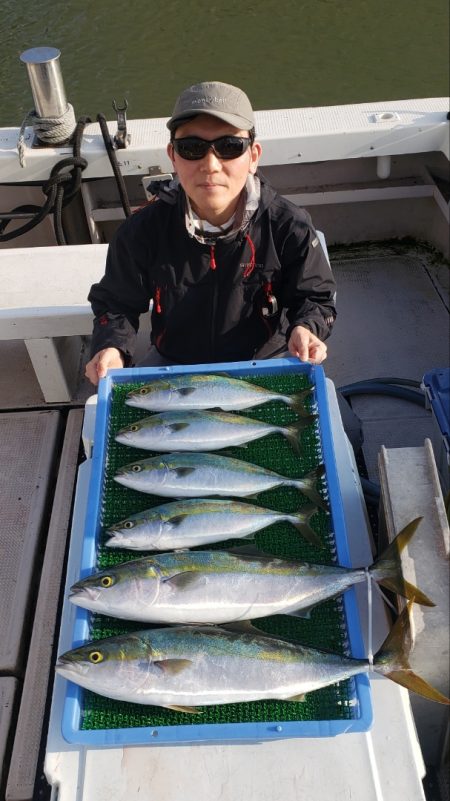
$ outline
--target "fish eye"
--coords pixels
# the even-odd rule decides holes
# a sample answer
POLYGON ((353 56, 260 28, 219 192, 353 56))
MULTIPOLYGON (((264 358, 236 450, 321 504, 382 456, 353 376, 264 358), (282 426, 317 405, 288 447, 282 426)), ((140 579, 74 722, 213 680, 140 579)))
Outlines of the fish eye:
POLYGON ((148 390, 149 391, 147 387, 141 387, 139 391, 139 392, 141 395, 145 395, 148 394, 148 390))
POLYGON ((102 587, 107 588, 111 587, 114 582, 113 583, 113 578, 110 576, 103 576, 101 579, 100 583, 102 587))
POLYGON ((133 464, 135 465, 132 465, 131 470, 134 472, 140 472, 141 470, 141 466, 137 464, 133 464))
POLYGON ((89 653, 89 661, 94 664, 96 664, 102 661, 103 661, 103 655, 98 651, 93 651, 89 653))
POLYGON ((128 521, 126 521, 123 526, 124 529, 130 529, 134 527, 134 522, 130 520, 128 521))
POLYGON ((129 429, 131 432, 135 432, 139 430, 139 426, 137 424, 134 424, 130 425, 129 429))

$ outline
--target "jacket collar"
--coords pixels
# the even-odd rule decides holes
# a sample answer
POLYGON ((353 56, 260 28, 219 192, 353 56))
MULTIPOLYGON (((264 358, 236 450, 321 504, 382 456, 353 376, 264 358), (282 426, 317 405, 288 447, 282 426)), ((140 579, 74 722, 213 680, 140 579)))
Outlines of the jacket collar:
POLYGON ((185 223, 188 234, 202 244, 214 244, 219 240, 226 242, 233 240, 241 233, 245 232, 252 218, 258 209, 261 192, 260 179, 256 176, 249 174, 245 185, 240 196, 231 226, 228 230, 214 232, 206 230, 201 230, 197 227, 190 203, 189 198, 185 197, 185 223))
POLYGON ((244 235, 251 221, 257 213, 260 206, 261 194, 263 186, 258 175, 249 174, 236 209, 231 227, 223 233, 200 230, 196 227, 195 221, 189 201, 182 188, 177 177, 171 180, 158 182, 154 181, 149 184, 148 190, 161 200, 171 205, 180 204, 188 234, 202 244, 215 244, 218 240, 226 242, 244 235))

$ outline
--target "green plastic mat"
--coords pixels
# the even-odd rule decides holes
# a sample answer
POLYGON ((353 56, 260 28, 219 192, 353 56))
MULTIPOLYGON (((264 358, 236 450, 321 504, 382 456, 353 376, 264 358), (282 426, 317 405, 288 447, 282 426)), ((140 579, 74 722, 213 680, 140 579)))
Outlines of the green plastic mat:
MULTIPOLYGON (((167 726, 282 721, 312 721, 352 719, 358 716, 354 679, 350 679, 308 694, 303 702, 265 701, 203 707, 201 715, 191 715, 157 707, 115 701, 84 690, 81 728, 86 730, 167 726)), ((97 556, 97 568, 101 569, 148 554, 143 552, 109 549, 104 546, 106 528, 130 515, 171 500, 138 492, 117 484, 112 478, 118 468, 135 460, 151 457, 155 453, 132 448, 116 443, 114 438, 119 429, 151 413, 124 405, 126 393, 145 382, 113 384, 108 431, 107 455, 102 494, 102 533, 97 556)), ((314 609, 309 620, 278 615, 254 621, 254 625, 262 631, 315 647, 340 653, 348 653, 348 641, 342 602, 338 599, 323 603, 314 609)), ((283 435, 275 434, 241 447, 230 448, 219 452, 269 468, 289 477, 301 477, 321 464, 320 420, 316 420, 301 433, 301 456, 296 455, 283 435)), ((288 523, 277 523, 255 534, 255 544, 258 549, 277 556, 319 563, 336 563, 336 552, 334 536, 331 530, 331 517, 320 509, 309 521, 324 545, 320 549, 309 543, 288 523)), ((294 394, 309 386, 307 374, 243 375, 244 380, 281 393, 294 394)), ((293 512, 310 501, 293 488, 280 488, 261 493, 250 501, 281 511, 293 512)), ((286 425, 298 419, 296 413, 284 403, 276 401, 243 411, 243 415, 279 425, 286 425)), ((91 638, 95 640, 145 628, 145 624, 120 620, 96 615, 92 617, 91 638)), ((243 540, 228 540, 215 546, 202 546, 206 548, 225 548, 241 544, 243 540)), ((304 405, 308 412, 315 411, 312 398, 308 398, 304 405)), ((318 488, 326 498, 325 479, 319 479, 318 488)))

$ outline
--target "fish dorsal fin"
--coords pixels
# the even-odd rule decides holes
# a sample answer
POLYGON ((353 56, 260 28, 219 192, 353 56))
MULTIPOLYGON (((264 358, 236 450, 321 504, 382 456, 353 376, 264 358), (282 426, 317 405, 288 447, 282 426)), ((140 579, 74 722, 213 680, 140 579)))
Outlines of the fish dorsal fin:
POLYGON ((184 713, 189 714, 203 714, 203 710, 199 709, 195 707, 176 705, 164 705, 165 708, 184 713))
POLYGON ((245 620, 241 621, 236 621, 224 624, 220 624, 219 628, 232 633, 243 634, 248 634, 262 636, 269 636, 252 624, 251 620, 245 620))
POLYGON ((252 544, 248 544, 246 545, 238 545, 231 548, 226 549, 226 552, 235 556, 250 557, 255 557, 259 558, 263 557, 270 558, 277 558, 270 554, 266 553, 259 549, 256 545, 252 544))
MULTIPOLYGON (((236 453, 234 449, 229 447, 230 446, 226 446, 224 447, 219 449, 219 454, 222 458, 222 456, 236 459, 236 453)), ((243 446, 234 446, 236 448, 241 447, 243 446)))
POLYGON ((153 661, 154 666, 160 669, 163 673, 171 675, 176 675, 180 673, 184 670, 189 667, 193 664, 192 660, 186 659, 168 659, 164 660, 153 661))
POLYGON ((175 589, 179 590, 183 590, 188 588, 201 579, 201 577, 198 573, 191 571, 183 571, 165 579, 163 579, 163 583, 175 589))

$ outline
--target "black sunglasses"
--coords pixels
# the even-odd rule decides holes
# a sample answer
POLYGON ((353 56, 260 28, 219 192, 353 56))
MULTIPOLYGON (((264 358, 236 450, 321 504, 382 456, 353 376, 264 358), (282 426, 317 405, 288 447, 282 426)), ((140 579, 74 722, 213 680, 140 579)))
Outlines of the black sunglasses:
POLYGON ((173 139, 172 142, 175 152, 182 158, 188 160, 198 160, 203 159, 211 147, 216 156, 221 159, 228 160, 234 159, 239 157, 245 152, 252 141, 252 137, 242 137, 230 135, 226 135, 213 140, 208 140, 198 137, 192 136, 173 139))

